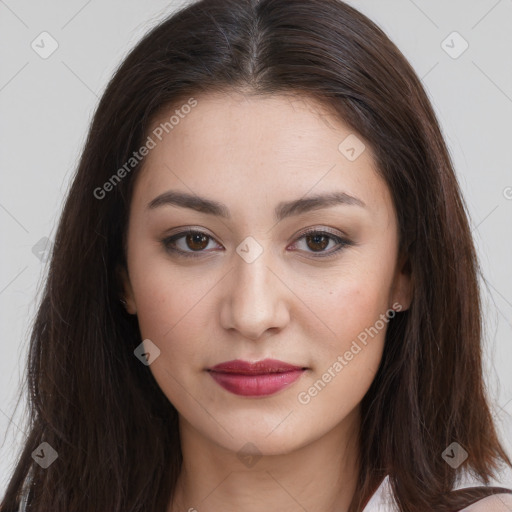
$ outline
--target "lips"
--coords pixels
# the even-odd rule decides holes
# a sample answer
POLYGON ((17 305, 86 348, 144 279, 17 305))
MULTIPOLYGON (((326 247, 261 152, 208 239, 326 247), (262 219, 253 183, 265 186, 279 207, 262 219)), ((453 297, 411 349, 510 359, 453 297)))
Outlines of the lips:
POLYGON ((266 359, 252 363, 241 360, 233 360, 218 364, 207 370, 212 378, 223 388, 235 394, 245 396, 264 396, 273 394, 290 385, 297 380, 305 372, 306 368, 294 365, 277 360, 271 359, 266 359))

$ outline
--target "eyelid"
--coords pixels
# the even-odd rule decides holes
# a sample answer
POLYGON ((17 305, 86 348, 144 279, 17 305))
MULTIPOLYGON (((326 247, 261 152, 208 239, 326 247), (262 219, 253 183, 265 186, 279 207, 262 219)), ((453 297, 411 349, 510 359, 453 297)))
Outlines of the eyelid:
MULTIPOLYGON (((291 238, 291 243, 296 243, 306 236, 312 234, 327 235, 333 240, 337 242, 337 248, 331 250, 327 252, 307 252, 308 257, 327 259, 346 247, 356 245, 347 235, 339 230, 327 227, 322 227, 314 226, 302 230, 291 238)), ((165 237, 160 240, 166 251, 179 257, 204 257, 212 251, 200 250, 202 251, 183 251, 183 250, 169 247, 169 243, 174 243, 178 240, 190 234, 198 234, 203 235, 218 244, 222 246, 216 239, 202 228, 190 226, 182 229, 182 230, 165 237)))
POLYGON ((335 237, 345 239, 348 243, 349 239, 348 235, 337 229, 332 228, 324 226, 315 226, 313 227, 305 228, 297 233, 298 234, 293 235, 292 240, 295 240, 309 234, 314 233, 326 233, 335 237))
MULTIPOLYGON (((336 257, 340 251, 347 247, 356 245, 348 236, 341 231, 326 227, 314 227, 310 228, 306 228, 294 236, 295 244, 309 234, 313 234, 328 235, 333 240, 337 241, 337 247, 326 252, 322 251, 316 253, 314 252, 307 252, 307 258, 314 258, 327 260, 336 257)), ((296 252, 302 252, 301 250, 296 252)))
POLYGON ((180 229, 182 230, 167 236, 164 236, 160 241, 164 247, 165 250, 170 253, 178 256, 189 257, 203 257, 209 253, 206 251, 182 251, 181 249, 171 248, 170 249, 168 245, 171 243, 176 243, 176 241, 190 234, 200 234, 205 236, 219 245, 221 245, 216 239, 202 228, 196 228, 192 226, 190 227, 180 229))

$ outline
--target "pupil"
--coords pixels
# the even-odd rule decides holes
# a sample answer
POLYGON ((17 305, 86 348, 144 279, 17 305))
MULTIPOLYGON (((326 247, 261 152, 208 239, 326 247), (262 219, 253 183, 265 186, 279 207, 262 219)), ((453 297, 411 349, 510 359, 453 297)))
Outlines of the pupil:
POLYGON ((189 243, 189 248, 193 249, 194 250, 199 250, 203 249, 208 245, 204 243, 206 241, 207 241, 207 237, 202 234, 197 233, 193 234, 189 234, 187 237, 187 244, 191 239, 192 241, 190 245, 189 243), (199 243, 200 247, 195 247, 193 246, 195 243, 199 243), (202 244, 201 245, 201 241, 203 242, 202 244))
MULTIPOLYGON (((313 244, 321 244, 320 250, 325 249, 325 248, 328 244, 328 239, 329 238, 324 235, 311 235, 307 237, 308 241, 313 239, 313 244), (319 239, 323 239, 324 243, 320 243, 319 239)), ((315 249, 314 247, 310 247, 310 248, 315 249)))

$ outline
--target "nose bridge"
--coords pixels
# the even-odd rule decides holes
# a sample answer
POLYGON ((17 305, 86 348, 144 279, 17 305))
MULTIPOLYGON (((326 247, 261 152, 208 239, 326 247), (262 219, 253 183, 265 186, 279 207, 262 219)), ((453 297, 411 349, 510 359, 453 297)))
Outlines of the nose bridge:
POLYGON ((279 280, 269 268, 273 268, 271 250, 260 248, 260 254, 253 259, 258 248, 250 239, 249 241, 241 243, 234 258, 234 267, 231 277, 230 295, 227 299, 223 315, 223 322, 224 328, 233 328, 239 331, 242 336, 252 339, 257 339, 267 330, 273 328, 282 328, 288 317, 285 304, 284 289, 279 280))
POLYGON ((237 280, 234 286, 242 292, 242 298, 246 297, 256 299, 260 296, 265 295, 268 291, 270 272, 268 267, 270 263, 267 253, 262 253, 253 261, 249 262, 240 257, 236 263, 235 273, 237 280))

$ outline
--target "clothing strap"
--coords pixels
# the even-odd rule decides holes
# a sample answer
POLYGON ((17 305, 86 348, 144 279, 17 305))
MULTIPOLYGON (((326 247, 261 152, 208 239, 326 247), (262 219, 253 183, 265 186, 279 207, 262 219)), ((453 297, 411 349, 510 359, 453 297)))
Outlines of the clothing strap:
MULTIPOLYGON (((465 508, 477 502, 486 497, 498 494, 512 494, 512 490, 507 488, 487 486, 478 486, 476 487, 469 487, 451 491, 450 496, 459 497, 466 499, 464 506, 458 511, 453 512, 459 512, 465 508)), ((363 510, 371 499, 368 497, 363 506, 363 510)))
POLYGON ((497 487, 483 486, 478 487, 471 487, 459 489, 452 491, 450 495, 452 496, 461 497, 467 500, 464 506, 461 510, 477 502, 486 497, 498 494, 512 494, 512 490, 507 488, 497 487))

